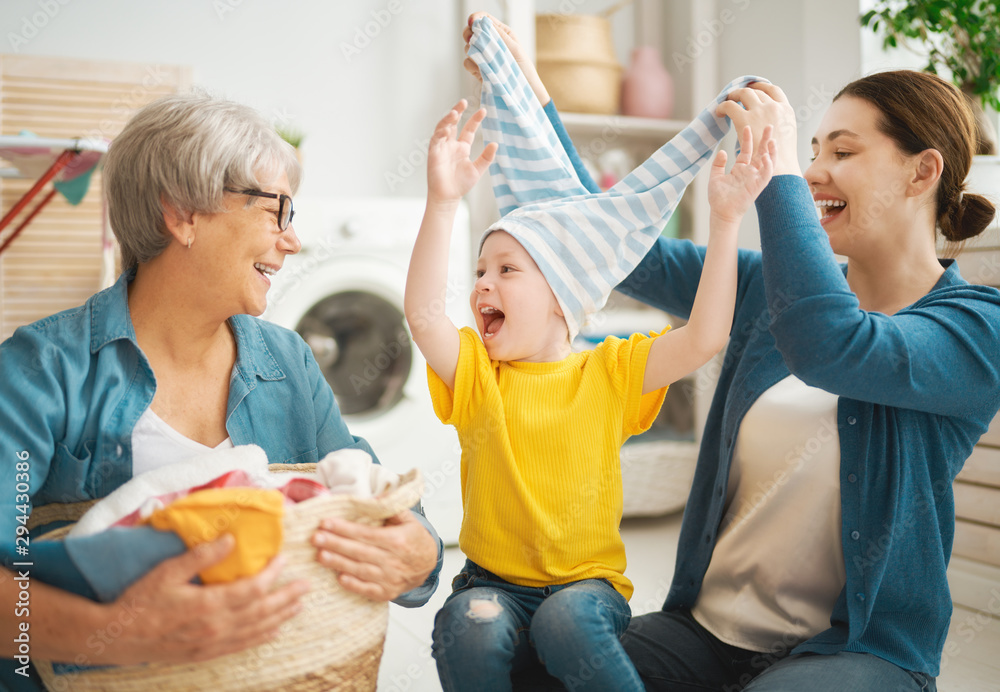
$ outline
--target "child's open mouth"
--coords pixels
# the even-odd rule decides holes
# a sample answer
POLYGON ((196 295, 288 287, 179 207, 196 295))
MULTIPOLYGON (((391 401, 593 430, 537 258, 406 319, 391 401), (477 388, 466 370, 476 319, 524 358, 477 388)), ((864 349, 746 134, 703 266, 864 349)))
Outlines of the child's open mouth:
POLYGON ((502 328, 505 318, 505 314, 501 311, 489 306, 481 307, 479 311, 483 320, 483 336, 484 340, 491 338, 502 328))
POLYGON ((820 220, 822 225, 826 223, 843 212, 846 207, 846 202, 842 200, 830 199, 825 199, 821 200, 815 200, 815 204, 821 215, 820 220))

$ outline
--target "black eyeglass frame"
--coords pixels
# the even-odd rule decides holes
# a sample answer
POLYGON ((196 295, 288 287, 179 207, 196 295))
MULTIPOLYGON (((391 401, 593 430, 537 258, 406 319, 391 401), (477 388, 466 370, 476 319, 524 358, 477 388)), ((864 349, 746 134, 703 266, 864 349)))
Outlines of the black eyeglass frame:
POLYGON ((270 193, 252 189, 239 189, 224 187, 224 191, 232 193, 274 199, 279 200, 278 219, 278 223, 280 231, 285 231, 291 225, 294 215, 294 207, 291 197, 285 194, 270 193), (288 206, 288 215, 284 225, 282 225, 286 202, 288 206))

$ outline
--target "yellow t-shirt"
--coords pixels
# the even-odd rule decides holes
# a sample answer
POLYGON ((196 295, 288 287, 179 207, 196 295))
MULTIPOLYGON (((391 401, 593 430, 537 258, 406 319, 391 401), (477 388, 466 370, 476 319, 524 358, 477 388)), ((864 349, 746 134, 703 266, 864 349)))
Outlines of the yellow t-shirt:
POLYGON ((573 354, 561 361, 538 363, 491 361, 477 333, 469 327, 460 330, 461 344, 454 392, 428 367, 429 386, 436 414, 443 422, 455 425, 462 448, 461 479, 464 514, 459 543, 468 559, 514 584, 537 587, 593 578, 607 579, 627 600, 634 589, 624 574, 626 558, 618 527, 623 513, 619 449, 626 438, 649 429, 663 402, 667 388, 642 395, 644 370, 652 338, 637 334, 626 340, 610 336, 594 350, 573 354))

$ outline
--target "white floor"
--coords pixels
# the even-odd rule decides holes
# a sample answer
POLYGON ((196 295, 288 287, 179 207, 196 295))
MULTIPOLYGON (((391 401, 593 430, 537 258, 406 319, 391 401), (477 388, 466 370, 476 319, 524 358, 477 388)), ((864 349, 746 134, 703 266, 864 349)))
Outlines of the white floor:
MULTIPOLYGON (((450 591, 450 581, 465 561, 457 547, 446 551, 441 586, 428 604, 419 609, 404 609, 391 604, 389 627, 379 677, 378 692, 437 692, 441 691, 430 649, 430 636, 434 616, 450 591)), ((954 651, 955 655, 945 658, 941 675, 937 681, 938 692, 1000 692, 1000 613, 993 615, 955 608, 948 640, 959 645, 946 650, 954 651)), ((627 575, 636 586, 631 605, 634 615, 650 612, 661 606, 669 589, 681 520, 681 513, 653 519, 626 519, 621 526, 628 559, 627 575)))

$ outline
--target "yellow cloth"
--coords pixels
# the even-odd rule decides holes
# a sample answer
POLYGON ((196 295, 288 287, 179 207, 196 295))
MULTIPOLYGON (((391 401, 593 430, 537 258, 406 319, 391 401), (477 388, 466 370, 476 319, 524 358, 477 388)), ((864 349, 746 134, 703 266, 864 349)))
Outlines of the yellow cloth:
POLYGON ((280 491, 243 487, 215 488, 197 491, 176 500, 169 505, 152 513, 143 523, 151 524, 155 529, 175 531, 189 548, 214 540, 227 533, 235 537, 235 548, 224 560, 198 574, 204 584, 226 582, 259 573, 279 551, 283 542, 282 524, 284 497, 280 491))
POLYGON ((593 350, 574 354, 559 362, 536 363, 491 361, 477 333, 471 327, 460 330, 461 344, 454 392, 429 368, 429 385, 436 414, 443 422, 455 425, 462 448, 461 479, 464 513, 459 543, 468 559, 514 584, 537 587, 593 578, 606 578, 627 599, 634 589, 624 574, 626 557, 619 531, 622 508, 620 446, 629 436, 648 430, 663 403, 666 388, 642 395, 643 376, 652 338, 637 334, 626 340, 610 337, 593 350))

